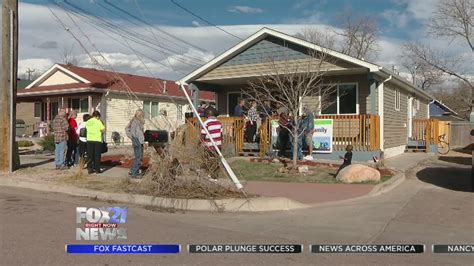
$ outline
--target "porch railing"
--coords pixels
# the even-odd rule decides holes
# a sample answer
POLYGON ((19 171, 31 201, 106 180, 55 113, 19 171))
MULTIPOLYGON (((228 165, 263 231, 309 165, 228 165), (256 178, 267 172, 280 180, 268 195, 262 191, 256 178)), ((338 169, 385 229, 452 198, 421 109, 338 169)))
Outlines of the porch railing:
MULTIPOLYGON (((234 145, 234 149, 237 154, 243 150, 244 144, 244 127, 245 123, 243 118, 233 117, 219 117, 218 120, 222 123, 223 131, 223 145, 234 145)), ((192 118, 187 122, 188 127, 188 131, 191 134, 187 134, 187 143, 192 143, 198 140, 200 136, 200 132, 201 128, 197 118, 192 118)), ((202 118, 204 122, 207 119, 202 118)))
POLYGON ((316 116, 316 119, 333 119, 333 150, 338 151, 344 151, 347 145, 352 144, 354 151, 371 151, 380 149, 380 120, 378 115, 364 114, 360 115, 324 115, 316 116))
MULTIPOLYGON (((344 151, 347 145, 353 145, 354 151, 371 151, 380 149, 380 121, 379 116, 375 115, 364 114, 362 115, 328 115, 316 116, 317 119, 333 119, 333 151, 344 151)), ((223 124, 223 137, 224 145, 229 144, 235 145, 235 152, 238 154, 243 151, 244 143, 244 128, 245 122, 243 118, 231 117, 219 117, 218 120, 223 124)), ((264 155, 270 147, 271 137, 271 124, 269 119, 263 121, 258 130, 260 138, 259 143, 259 151, 260 155, 264 155)), ((187 142, 191 143, 199 138, 200 130, 200 126, 196 117, 188 121, 188 132, 192 133, 187 135, 187 142)))

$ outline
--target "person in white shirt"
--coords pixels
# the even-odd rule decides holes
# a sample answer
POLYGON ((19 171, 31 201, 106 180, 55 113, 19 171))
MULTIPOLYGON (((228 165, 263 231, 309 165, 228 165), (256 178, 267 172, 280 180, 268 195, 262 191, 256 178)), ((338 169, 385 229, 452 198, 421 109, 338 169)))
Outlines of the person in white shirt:
POLYGON ((83 122, 81 122, 77 128, 77 130, 76 132, 79 137, 78 148, 79 146, 79 154, 80 158, 84 158, 87 149, 86 148, 86 144, 87 140, 86 138, 87 134, 85 126, 86 126, 86 122, 90 119, 91 116, 88 114, 84 114, 83 117, 83 122))

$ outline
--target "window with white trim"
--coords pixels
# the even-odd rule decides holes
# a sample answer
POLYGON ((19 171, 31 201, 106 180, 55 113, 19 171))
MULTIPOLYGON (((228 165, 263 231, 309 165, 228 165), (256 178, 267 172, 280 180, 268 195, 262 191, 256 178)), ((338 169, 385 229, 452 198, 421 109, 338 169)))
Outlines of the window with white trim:
POLYGON ((399 111, 400 109, 401 97, 400 92, 397 88, 397 90, 395 90, 395 106, 394 106, 396 111, 399 111))
MULTIPOLYGON (((322 111, 321 109, 321 114, 358 114, 358 87, 356 83, 351 84, 342 84, 336 85, 337 89, 329 95, 327 97, 325 100, 331 104, 325 107, 322 111)), ((319 99, 322 100, 320 95, 319 99)))
POLYGON ((180 121, 183 119, 183 105, 179 104, 177 104, 177 120, 180 121))
POLYGON ((75 99, 71 99, 71 108, 78 113, 88 113, 89 111, 89 103, 88 98, 80 98, 82 99, 77 98, 75 99))
POLYGON ((148 119, 152 118, 157 117, 160 115, 160 111, 159 102, 151 101, 144 101, 143 108, 145 114, 145 118, 148 119))

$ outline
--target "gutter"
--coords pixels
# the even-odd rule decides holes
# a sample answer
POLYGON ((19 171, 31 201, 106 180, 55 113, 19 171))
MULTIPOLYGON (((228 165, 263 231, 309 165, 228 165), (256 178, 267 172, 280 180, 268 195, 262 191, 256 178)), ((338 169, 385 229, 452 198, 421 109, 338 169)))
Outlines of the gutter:
POLYGON ((384 75, 388 77, 393 77, 395 81, 402 85, 403 87, 408 89, 409 92, 414 92, 412 93, 418 94, 425 97, 426 99, 430 100, 434 99, 434 97, 423 91, 413 86, 413 84, 402 78, 398 75, 392 72, 387 70, 379 65, 379 69, 377 72, 384 75))

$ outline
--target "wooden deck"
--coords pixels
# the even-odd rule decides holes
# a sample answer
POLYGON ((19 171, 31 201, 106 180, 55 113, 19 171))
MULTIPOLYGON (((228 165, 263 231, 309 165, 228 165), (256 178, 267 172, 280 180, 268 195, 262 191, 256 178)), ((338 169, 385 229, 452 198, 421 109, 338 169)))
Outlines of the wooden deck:
MULTIPOLYGON (((375 115, 364 114, 362 115, 331 115, 315 116, 316 119, 334 119, 333 130, 333 150, 338 151, 343 151, 348 144, 353 145, 355 151, 372 151, 380 149, 380 121, 379 116, 375 115)), ((223 126, 223 137, 224 145, 233 145, 236 154, 244 154, 244 132, 245 122, 243 118, 233 117, 218 117, 223 126)), ((258 146, 259 154, 264 155, 270 149, 271 137, 271 125, 270 120, 266 119, 260 126, 256 133, 260 135, 258 146)), ((188 131, 193 133, 187 135, 187 142, 193 142, 198 140, 200 132, 200 126, 197 117, 188 121, 188 131)))

